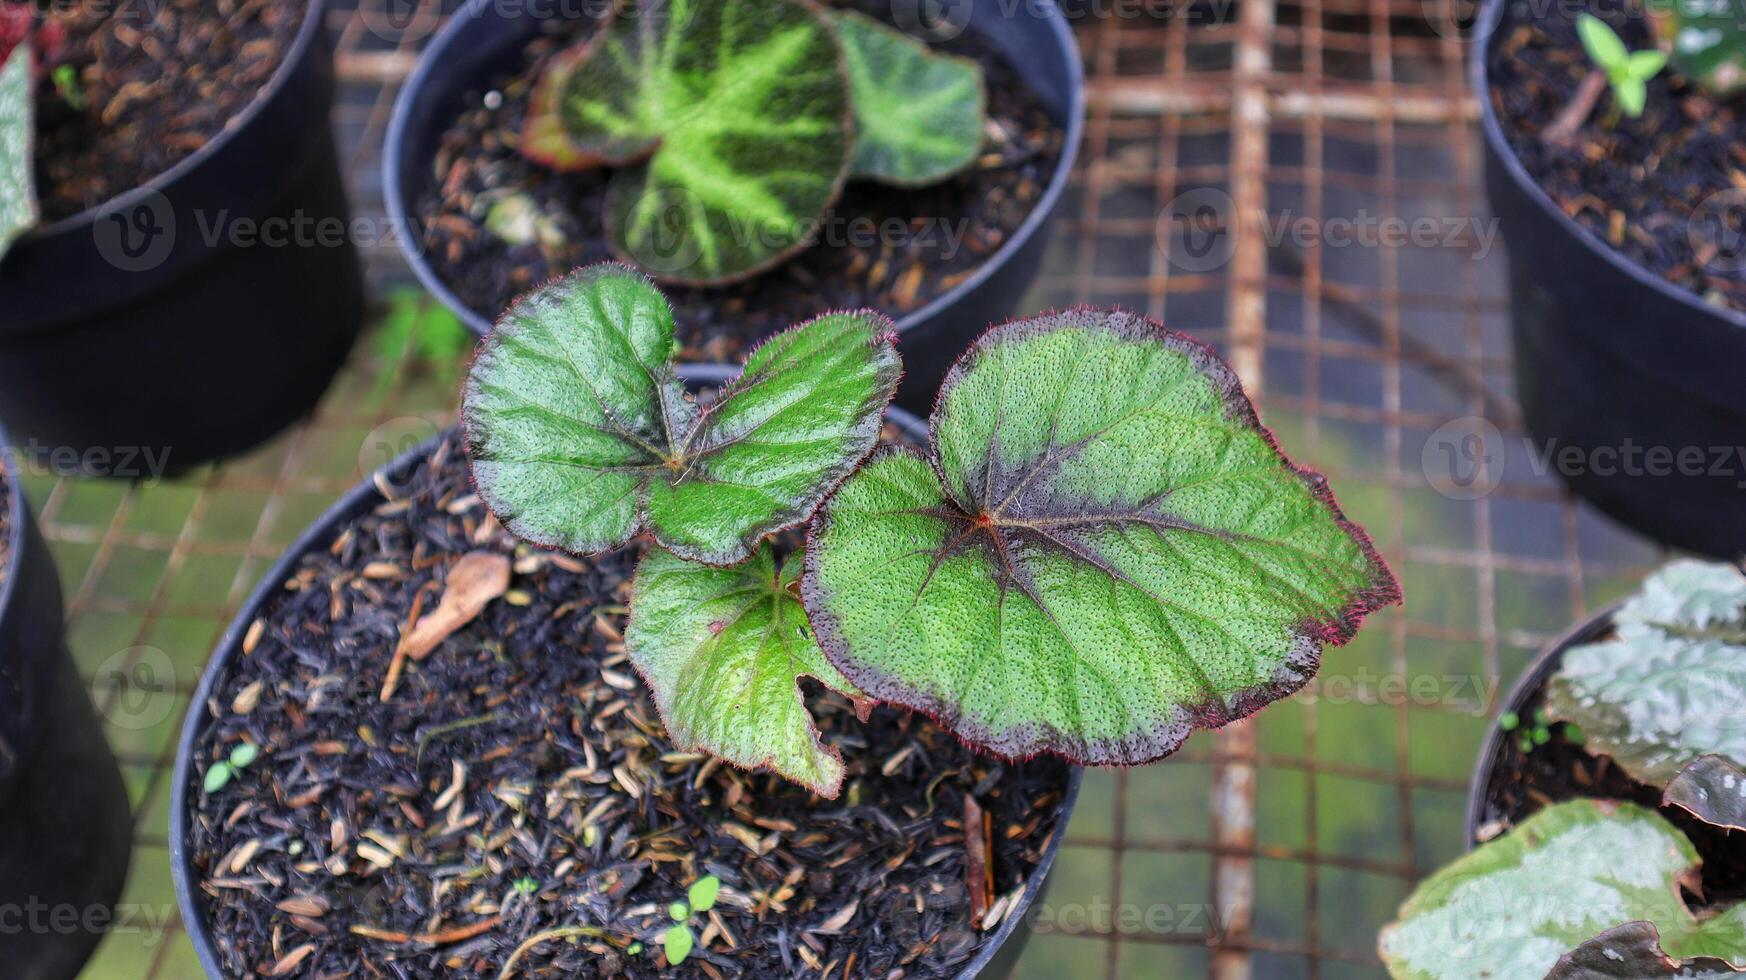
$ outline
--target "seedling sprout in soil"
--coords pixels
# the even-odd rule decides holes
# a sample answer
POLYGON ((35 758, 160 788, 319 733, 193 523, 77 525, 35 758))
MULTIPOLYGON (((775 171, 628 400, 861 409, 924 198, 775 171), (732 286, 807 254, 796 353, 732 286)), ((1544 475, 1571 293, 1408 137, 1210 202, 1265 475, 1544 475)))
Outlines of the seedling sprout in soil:
MULTIPOLYGON (((537 85, 523 128, 521 150, 529 159, 558 170, 613 169, 606 202, 607 239, 614 253, 662 281, 698 285, 733 283, 771 267, 811 244, 820 221, 852 178, 915 188, 943 181, 974 163, 982 144, 987 102, 981 66, 971 60, 932 52, 927 45, 856 11, 828 11, 801 0, 639 0, 608 15, 597 34, 554 58, 537 85)), ((491 225, 534 240, 539 233, 502 217, 491 225)))
POLYGON ((243 742, 235 747, 224 760, 219 761, 208 770, 203 785, 206 792, 210 794, 219 792, 238 776, 258 758, 258 747, 248 742, 243 742))
POLYGON ((1167 757, 1195 730, 1222 726, 1304 686, 1317 669, 1323 644, 1347 642, 1369 612, 1400 599, 1399 587, 1362 530, 1344 518, 1324 480, 1285 459, 1227 366, 1206 346, 1132 314, 1078 308, 990 329, 949 373, 930 423, 930 451, 873 445, 899 370, 890 321, 874 312, 831 313, 771 337, 709 407, 687 399, 670 359, 674 326, 665 298, 634 269, 604 264, 538 289, 506 313, 482 346, 465 388, 467 450, 479 494, 506 528, 532 543, 588 553, 619 548, 643 532, 655 540, 636 571, 625 643, 674 741, 750 769, 769 769, 834 799, 844 778, 841 754, 821 744, 797 686, 803 674, 854 700, 864 714, 878 700, 927 713, 974 747, 1007 760, 1049 753, 1083 764, 1134 765, 1167 757), (768 536, 810 519, 804 552, 782 555, 768 536))

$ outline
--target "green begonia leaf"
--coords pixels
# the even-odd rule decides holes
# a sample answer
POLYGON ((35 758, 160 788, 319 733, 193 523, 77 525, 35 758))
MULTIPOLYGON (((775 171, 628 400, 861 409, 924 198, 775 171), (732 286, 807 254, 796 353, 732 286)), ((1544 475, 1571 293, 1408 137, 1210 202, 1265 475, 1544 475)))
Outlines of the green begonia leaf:
POLYGON ((1659 932, 1652 922, 1638 921, 1613 928, 1594 937, 1563 956, 1546 976, 1546 980, 1679 980, 1720 980, 1736 976, 1741 972, 1720 959, 1700 957, 1681 961, 1669 957, 1661 947, 1659 932))
POLYGON ((662 280, 695 284, 724 283, 764 270, 806 245, 817 230, 817 220, 840 195, 851 151, 851 109, 840 41, 827 16, 804 0, 644 0, 608 20, 563 81, 560 113, 578 158, 617 168, 609 183, 607 207, 608 240, 616 253, 662 280))
MULTIPOLYGON (((844 771, 840 753, 821 744, 798 687, 801 676, 811 676, 830 689, 858 699, 861 693, 824 658, 807 624, 805 613, 794 591, 801 564, 797 556, 779 572, 772 547, 766 543, 747 562, 732 568, 714 568, 653 549, 640 561, 632 591, 632 616, 626 639, 630 658, 649 685, 662 718, 675 744, 685 749, 700 748, 746 769, 770 769, 830 799, 838 795, 844 771)), ((694 910, 705 911, 715 894, 691 898, 694 910)))
POLYGON ((1208 347, 1132 314, 1079 310, 1008 324, 986 333, 948 374, 930 425, 936 461, 906 449, 882 449, 821 508, 811 526, 803 597, 826 654, 862 691, 936 716, 974 745, 1008 758, 1051 752, 1085 764, 1138 764, 1168 755, 1195 729, 1224 725, 1302 687, 1317 669, 1322 645, 1347 641, 1367 613, 1400 597, 1397 585, 1361 530, 1344 519, 1322 478, 1291 465, 1262 427, 1234 374, 1208 347))
POLYGON ((1654 572, 1614 616, 1614 637, 1568 650, 1547 685, 1546 708, 1549 718, 1577 724, 1588 752, 1610 756, 1634 779, 1664 788, 1681 769, 1706 754, 1718 754, 1740 765, 1746 761, 1746 620, 1746 577, 1732 566, 1680 560, 1654 572))
POLYGON ((970 59, 931 52, 928 45, 859 12, 843 11, 835 16, 844 43, 856 125, 851 176, 903 186, 919 186, 940 182, 972 165, 980 152, 986 118, 986 95, 981 65, 970 59))
POLYGON ((751 354, 743 372, 707 410, 689 401, 671 363, 674 329, 670 306, 649 281, 629 268, 610 264, 586 268, 529 293, 507 312, 481 346, 466 384, 463 412, 474 479, 481 496, 510 531, 533 543, 587 554, 620 546, 646 527, 663 546, 686 558, 723 565, 743 560, 763 536, 798 522, 873 448, 900 370, 891 321, 875 312, 828 314, 769 338, 751 354))
POLYGON ((1563 955, 1609 929, 1641 920, 1656 925, 1665 951, 1674 958, 1715 957, 1746 964, 1746 915, 1738 905, 1700 922, 1679 898, 1680 883, 1695 879, 1698 857, 1691 843, 1659 814, 1632 804, 1580 799, 1547 807, 1502 836, 1465 855, 1421 882, 1380 937, 1380 950, 1392 976, 1405 980, 1543 978, 1563 955))
POLYGON ((1715 95, 1728 96, 1746 87, 1746 15, 1736 0, 1644 0, 1644 13, 1662 49, 1668 54, 1675 69, 1680 75, 1715 95))
POLYGON ((16 45, 0 65, 0 256, 4 256, 13 241, 37 223, 39 214, 34 187, 33 141, 34 137, 34 82, 30 44, 24 42, 16 45))

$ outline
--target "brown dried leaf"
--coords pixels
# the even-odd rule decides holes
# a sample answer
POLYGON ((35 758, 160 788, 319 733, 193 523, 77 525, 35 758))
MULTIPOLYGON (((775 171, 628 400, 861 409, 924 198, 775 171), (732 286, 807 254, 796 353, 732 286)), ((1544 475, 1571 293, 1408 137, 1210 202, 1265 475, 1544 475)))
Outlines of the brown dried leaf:
POLYGON ((494 552, 476 551, 463 556, 449 571, 443 595, 437 608, 420 619, 402 642, 406 655, 415 660, 423 660, 443 641, 478 616, 490 602, 504 595, 510 585, 511 563, 506 556, 494 552))

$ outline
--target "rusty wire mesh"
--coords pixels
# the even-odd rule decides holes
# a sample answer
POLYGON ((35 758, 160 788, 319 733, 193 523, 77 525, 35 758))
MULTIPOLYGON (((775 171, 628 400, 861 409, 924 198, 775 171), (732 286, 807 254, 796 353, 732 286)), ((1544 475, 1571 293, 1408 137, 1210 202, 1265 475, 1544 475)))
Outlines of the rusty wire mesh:
MULTIPOLYGON (((1133 307, 1222 347, 1248 378, 1287 450, 1328 475, 1349 512, 1370 529, 1402 580, 1409 603, 1381 614, 1351 646, 1329 651, 1316 686, 1248 723, 1195 739, 1174 760, 1141 770, 1091 772, 1021 974, 1024 978, 1379 977, 1374 936, 1416 879, 1462 849, 1466 776, 1498 696, 1539 645, 1657 561, 1657 550, 1569 499, 1526 453, 1514 404, 1501 245, 1488 244, 1472 100, 1466 91, 1454 0, 1096 0, 1074 27, 1088 68, 1089 118, 1081 161, 1043 274, 1025 308, 1084 303, 1133 307), (1507 450, 1490 493, 1439 493, 1428 478, 1478 418, 1496 424, 1507 450), (1376 246, 1335 239, 1334 227, 1392 218, 1467 223, 1447 240, 1376 246)), ((134 486, 33 475, 26 480, 67 586, 72 647, 103 708, 135 798, 137 848, 126 898, 136 927, 112 934, 85 976, 191 980, 201 972, 174 920, 166 836, 175 733, 202 664, 227 620, 278 553, 342 491, 412 438, 447 422, 453 401, 447 383, 383 356, 367 336, 324 404, 303 424, 250 456, 176 480, 134 486)), ((393 99, 441 14, 427 5, 408 21, 385 16, 379 0, 330 9, 342 87, 336 118, 358 212, 380 215, 380 147, 393 99)), ((391 243, 366 253, 377 294, 408 277, 391 243)))

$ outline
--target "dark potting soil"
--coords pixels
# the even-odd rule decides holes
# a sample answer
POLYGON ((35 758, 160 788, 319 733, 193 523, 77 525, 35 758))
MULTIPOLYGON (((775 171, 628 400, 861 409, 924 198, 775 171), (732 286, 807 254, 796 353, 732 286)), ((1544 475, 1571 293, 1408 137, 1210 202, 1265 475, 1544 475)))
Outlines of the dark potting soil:
MULTIPOLYGON (((1746 899, 1746 837, 1734 837, 1727 831, 1705 823, 1679 807, 1661 807, 1661 790, 1635 781, 1607 757, 1591 755, 1564 735, 1564 724, 1553 724, 1551 741, 1524 753, 1516 738, 1505 738, 1495 757, 1485 794, 1479 835, 1488 841, 1549 804, 1579 798, 1627 800, 1658 811, 1691 839, 1702 861, 1702 894, 1687 896, 1693 907, 1730 905, 1746 899)), ((1535 690, 1521 706, 1511 708, 1523 719, 1529 719, 1544 706, 1544 688, 1535 690)))
POLYGON ((148 182, 205 145, 251 102, 282 62, 303 21, 306 4, 300 0, 119 0, 110 4, 35 0, 50 21, 63 26, 66 38, 56 62, 77 68, 82 106, 76 107, 61 95, 48 72, 39 83, 36 158, 38 190, 45 222, 71 216, 148 182))
MULTIPOLYGON (((875 307, 896 318, 921 307, 965 281, 1014 234, 1036 206, 1062 154, 1066 133, 1053 124, 1021 73, 980 37, 969 30, 941 46, 979 61, 986 72, 990 120, 982 158, 966 173, 930 188, 902 189, 853 180, 823 226, 820 241, 774 269, 738 284, 712 288, 669 288, 686 360, 737 363, 760 337, 830 309, 875 307)), ((611 259, 602 218, 608 172, 556 173, 523 159, 516 148, 532 85, 549 56, 593 31, 594 20, 548 21, 548 33, 527 46, 523 69, 509 78, 492 79, 493 93, 473 92, 468 109, 443 136, 435 164, 436 188, 415 203, 427 256, 437 274, 467 306, 491 321, 525 290, 580 265, 611 259), (493 200, 512 192, 525 193, 562 232, 567 243, 544 251, 541 245, 511 246, 482 226, 493 200)), ((875 16, 891 17, 889 4, 857 0, 852 4, 875 16)))
POLYGON ((1746 187, 1746 101, 1713 99, 1685 82, 1670 68, 1648 83, 1647 109, 1640 118, 1611 120, 1616 104, 1608 91, 1568 148, 1550 144, 1541 135, 1569 102, 1593 66, 1577 38, 1575 20, 1585 7, 1608 22, 1633 51, 1654 46, 1638 6, 1626 0, 1595 0, 1581 5, 1532 3, 1508 0, 1499 28, 1500 41, 1490 56, 1491 98, 1508 141, 1526 169, 1566 213, 1637 264, 1714 304, 1746 311, 1746 257, 1736 244, 1744 231, 1740 196, 1724 199, 1736 206, 1701 208, 1714 194, 1746 187))
POLYGON ((841 747, 848 771, 842 796, 830 802, 770 774, 750 774, 671 746, 624 650, 625 603, 638 549, 583 560, 529 549, 505 535, 475 496, 452 438, 395 496, 345 527, 331 547, 307 554, 215 685, 195 751, 188 847, 203 913, 228 976, 495 977, 519 948, 518 977, 667 976, 657 940, 691 881, 713 873, 725 886, 715 910, 694 922, 700 942, 686 973, 710 977, 949 976, 969 961, 987 933, 971 927, 963 817, 968 793, 990 814, 996 896, 1017 896, 1056 830, 1069 770, 1054 760, 1006 765, 977 755, 922 716, 881 708, 862 724, 846 701, 813 687, 808 692, 825 743, 841 747), (512 590, 405 674, 388 704, 378 699, 398 636, 419 605, 435 607, 446 567, 476 548, 514 554, 512 590), (207 769, 244 740, 260 746, 259 759, 215 795, 200 791, 207 769), (568 938, 540 934, 571 927, 568 938))

